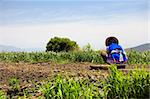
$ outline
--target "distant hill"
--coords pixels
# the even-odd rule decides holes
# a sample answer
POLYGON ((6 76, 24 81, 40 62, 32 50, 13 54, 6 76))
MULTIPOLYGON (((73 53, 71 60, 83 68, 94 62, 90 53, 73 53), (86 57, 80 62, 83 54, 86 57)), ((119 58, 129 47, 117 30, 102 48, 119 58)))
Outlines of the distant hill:
POLYGON ((41 48, 27 48, 23 50, 26 52, 38 52, 45 51, 45 49, 41 48))
POLYGON ((22 49, 24 48, 18 48, 13 46, 1 45, 0 46, 0 52, 34 52, 45 51, 45 49, 41 48, 28 48, 22 49))
MULTIPOLYGON (((0 52, 19 52, 23 51, 26 52, 36 52, 37 50, 37 52, 41 51, 45 51, 45 49, 41 48, 29 48, 23 49, 12 46, 2 45, 0 45, 0 52)), ((146 51, 150 50, 150 43, 145 43, 147 44, 143 44, 135 47, 130 48, 126 48, 125 51, 135 50, 138 51, 146 51)))
POLYGON ((145 43, 147 44, 143 44, 135 47, 124 49, 127 51, 131 50, 142 51, 146 51, 150 50, 150 43, 145 43))
POLYGON ((0 45, 0 52, 19 52, 23 50, 20 48, 16 48, 18 47, 4 45, 0 45))

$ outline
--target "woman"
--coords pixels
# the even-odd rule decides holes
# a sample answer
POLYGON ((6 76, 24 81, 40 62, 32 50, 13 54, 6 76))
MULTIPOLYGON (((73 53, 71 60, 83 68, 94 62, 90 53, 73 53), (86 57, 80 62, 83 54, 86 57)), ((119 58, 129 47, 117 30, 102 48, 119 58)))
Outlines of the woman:
POLYGON ((107 38, 105 43, 107 48, 106 51, 107 52, 102 52, 101 55, 106 63, 111 64, 122 64, 127 62, 127 58, 126 54, 124 50, 119 44, 119 42, 117 38, 115 37, 109 37, 107 38))

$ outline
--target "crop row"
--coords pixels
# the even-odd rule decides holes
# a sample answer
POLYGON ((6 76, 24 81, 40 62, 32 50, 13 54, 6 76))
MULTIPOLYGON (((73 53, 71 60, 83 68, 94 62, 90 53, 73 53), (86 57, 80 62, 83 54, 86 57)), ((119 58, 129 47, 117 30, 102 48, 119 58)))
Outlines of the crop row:
MULTIPOLYGON (((85 52, 87 51, 84 51, 80 52, 62 52, 58 53, 52 52, 29 52, 31 53, 27 52, 1 52, 0 55, 0 61, 11 62, 29 62, 33 63, 38 62, 50 62, 48 61, 57 62, 86 62, 97 63, 101 64, 104 63, 104 62, 101 56, 100 57, 100 52, 93 51, 87 52, 89 51, 85 52)), ((143 52, 132 51, 127 53, 128 59, 128 64, 150 64, 150 51, 144 52, 143 52)))

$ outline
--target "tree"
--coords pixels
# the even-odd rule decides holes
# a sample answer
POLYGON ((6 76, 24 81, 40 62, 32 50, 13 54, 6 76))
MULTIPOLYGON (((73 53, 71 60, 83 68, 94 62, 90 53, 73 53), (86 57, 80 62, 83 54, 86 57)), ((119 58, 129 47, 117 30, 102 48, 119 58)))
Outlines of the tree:
POLYGON ((79 48, 78 44, 74 41, 69 40, 71 39, 65 38, 53 37, 55 38, 51 38, 50 40, 47 44, 46 48, 46 52, 49 51, 59 52, 63 51, 68 52, 69 51, 73 51, 79 49, 79 48))

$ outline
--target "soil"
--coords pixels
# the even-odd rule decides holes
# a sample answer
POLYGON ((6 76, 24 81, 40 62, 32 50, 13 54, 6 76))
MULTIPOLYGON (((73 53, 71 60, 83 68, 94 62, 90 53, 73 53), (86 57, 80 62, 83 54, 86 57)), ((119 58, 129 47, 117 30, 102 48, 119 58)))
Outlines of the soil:
MULTIPOLYGON (((108 70, 96 70, 92 69, 91 71, 90 65, 93 65, 90 63, 68 63, 64 64, 50 63, 37 63, 33 64, 29 63, 10 63, 0 62, 0 85, 7 84, 8 84, 8 81, 12 78, 16 78, 18 79, 20 83, 27 82, 36 82, 41 81, 47 79, 52 76, 59 73, 64 74, 70 75, 71 76, 84 77, 88 77, 95 78, 93 77, 99 78, 103 78, 101 77, 107 76, 108 72, 108 70)), ((132 69, 136 67, 134 66, 127 66, 126 68, 128 69, 132 69)), ((147 68, 148 68, 149 71, 149 66, 144 66, 147 68)), ((139 65, 138 67, 140 67, 139 65)))
POLYGON ((19 80, 20 83, 32 82, 36 82, 41 81, 47 79, 53 75, 58 74, 56 73, 66 74, 71 76, 86 77, 95 77, 100 78, 107 75, 107 71, 103 70, 99 71, 100 70, 91 70, 90 67, 91 63, 71 63, 65 64, 47 63, 38 63, 34 64, 26 63, 8 63, 0 62, 0 85, 8 84, 8 82, 11 78, 15 78, 19 80))
MULTIPOLYGON (((102 79, 104 79, 108 74, 108 70, 99 70, 91 69, 90 66, 94 64, 88 63, 68 63, 64 64, 50 63, 51 62, 45 63, 37 63, 33 64, 29 63, 20 63, 22 62, 16 63, 12 63, 0 62, 0 90, 2 90, 6 92, 8 96, 21 96, 23 95, 23 90, 29 89, 28 90, 32 92, 30 92, 31 96, 35 96, 36 97, 40 95, 41 95, 36 88, 36 84, 41 84, 43 80, 44 81, 49 79, 56 74, 60 74, 69 76, 81 79, 87 77, 93 80, 102 79), (20 88, 21 89, 14 92, 14 91, 8 84, 8 83, 11 78, 15 78, 18 79, 20 88), (35 89, 36 91, 36 92, 32 90, 35 89)), ((120 71, 122 71, 126 73, 129 71, 127 70, 134 70, 132 69, 136 67, 134 65, 132 66, 127 66, 126 69, 120 71)), ((146 69, 147 67, 147 70, 150 70, 149 66, 145 66, 146 69)), ((137 67, 141 67, 143 66, 139 66, 137 67)), ((16 98, 13 99, 17 99, 17 97, 16 98)))

